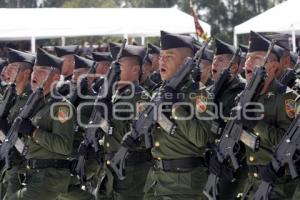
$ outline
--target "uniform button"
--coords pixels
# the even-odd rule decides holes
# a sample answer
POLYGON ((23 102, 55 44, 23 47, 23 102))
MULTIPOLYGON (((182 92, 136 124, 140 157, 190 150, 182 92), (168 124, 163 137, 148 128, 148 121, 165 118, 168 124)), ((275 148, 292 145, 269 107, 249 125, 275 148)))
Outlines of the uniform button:
POLYGON ((252 156, 250 156, 249 159, 250 162, 252 162, 256 159, 252 156))
POLYGON ((159 158, 158 156, 157 160, 161 160, 160 156, 159 158))
POLYGON ((160 143, 159 142, 155 142, 155 147, 159 147, 160 145, 160 143))
POLYGON ((255 173, 252 175, 256 178, 258 178, 258 174, 256 173, 255 173))
POLYGON ((107 163, 105 164, 110 165, 110 161, 109 160, 105 162, 107 163))
POLYGON ((156 127, 159 129, 160 129, 160 126, 156 127))
POLYGON ((105 146, 110 147, 110 144, 108 143, 105 144, 107 145, 105 146))
POLYGON ((258 135, 256 136, 259 136, 259 133, 258 132, 254 134, 258 135))

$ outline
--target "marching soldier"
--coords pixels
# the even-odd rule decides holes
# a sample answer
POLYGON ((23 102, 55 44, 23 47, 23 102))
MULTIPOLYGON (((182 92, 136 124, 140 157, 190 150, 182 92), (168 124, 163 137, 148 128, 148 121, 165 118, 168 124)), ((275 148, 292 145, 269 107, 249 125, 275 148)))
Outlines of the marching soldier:
MULTIPOLYGON (((244 89, 245 85, 245 81, 239 74, 239 70, 240 58, 239 56, 234 60, 230 70, 232 76, 231 80, 223 85, 220 94, 215 94, 214 101, 218 106, 218 111, 219 115, 217 121, 214 121, 214 126, 217 127, 213 132, 217 138, 220 137, 219 133, 221 133, 226 124, 227 118, 230 116, 231 110, 235 105, 235 99, 240 92, 244 89)), ((216 38, 216 50, 212 66, 212 77, 214 81, 214 85, 210 88, 212 92, 214 88, 222 71, 229 65, 230 61, 237 50, 231 45, 224 42, 216 38)), ((226 199, 234 199, 242 190, 245 178, 247 175, 247 168, 244 164, 242 169, 236 175, 236 181, 234 182, 229 181, 224 178, 221 178, 220 183, 220 198, 225 200, 226 199)), ((219 172, 214 171, 214 166, 218 164, 212 162, 209 167, 211 172, 217 175, 219 172)))
MULTIPOLYGON (((12 84, 14 81, 16 85, 16 99, 10 111, 8 116, 1 116, 0 128, 3 133, 6 134, 15 118, 17 117, 21 109, 26 103, 28 98, 31 93, 30 84, 30 78, 32 70, 35 60, 35 56, 30 54, 19 51, 12 49, 8 49, 8 65, 6 68, 7 82, 12 84)), ((12 158, 13 166, 11 169, 6 170, 4 179, 3 184, 7 185, 6 193, 4 199, 8 199, 14 192, 21 188, 21 184, 20 180, 24 172, 25 164, 24 158, 15 150, 13 150, 11 158, 12 158)))
POLYGON ((70 163, 69 159, 72 149, 74 130, 74 110, 70 103, 63 99, 58 94, 54 95, 53 87, 60 78, 62 64, 62 60, 48 53, 41 49, 38 49, 36 62, 31 77, 31 87, 34 92, 39 87, 43 87, 44 91, 44 100, 39 102, 35 109, 34 116, 30 119, 23 120, 21 124, 22 129, 19 130, 19 134, 26 140, 27 152, 25 156, 27 165, 26 172, 25 186, 16 191, 8 198, 9 200, 26 199, 30 200, 34 199, 55 200, 59 194, 67 191, 70 175, 70 163))
MULTIPOLYGON (((84 78, 83 76, 89 74, 93 74, 94 72, 95 62, 91 60, 75 55, 75 68, 73 73, 72 82, 74 87, 69 100, 77 109, 77 114, 80 115, 80 123, 76 123, 75 134, 73 144, 73 151, 72 155, 75 160, 77 156, 76 156, 80 143, 83 139, 84 130, 80 125, 84 124, 88 124, 92 108, 92 106, 86 106, 81 109, 77 108, 83 103, 92 102, 86 95, 92 96, 91 87, 93 77, 89 77, 84 78), (80 94, 78 93, 80 89, 80 94)), ((87 159, 86 169, 87 176, 87 180, 92 188, 86 188, 86 190, 82 190, 81 184, 77 177, 74 174, 71 178, 69 188, 67 193, 61 194, 58 198, 58 200, 91 200, 96 198, 91 193, 96 186, 97 182, 95 177, 98 170, 99 166, 94 157, 90 157, 93 155, 93 151, 87 159)))
MULTIPOLYGON (((144 47, 131 45, 126 45, 121 55, 120 61, 121 69, 120 80, 112 97, 111 104, 113 116, 109 123, 112 129, 112 134, 105 134, 103 145, 105 157, 105 163, 103 168, 100 173, 99 182, 99 190, 98 199, 131 200, 142 200, 144 197, 143 189, 148 171, 151 164, 151 154, 141 146, 131 153, 127 161, 126 176, 125 180, 119 180, 109 167, 110 161, 120 146, 121 141, 124 135, 131 130, 132 119, 134 121, 134 114, 138 111, 140 103, 148 100, 146 93, 138 84, 142 62, 145 55, 144 47), (125 108, 127 112, 123 112, 125 108)), ((110 47, 113 57, 116 58, 121 46, 110 47)))
MULTIPOLYGON (((166 103, 174 105, 172 109, 172 117, 169 118, 176 126, 174 133, 169 133, 162 129, 158 124, 154 126, 153 135, 155 144, 151 151, 156 163, 151 169, 148 174, 145 190, 146 194, 145 199, 149 200, 156 199, 164 200, 171 199, 183 199, 188 200, 205 199, 200 188, 203 188, 207 177, 204 161, 204 150, 206 145, 210 140, 210 121, 201 120, 201 117, 207 117, 206 113, 210 97, 206 91, 205 88, 197 91, 193 85, 195 84, 192 80, 188 80, 179 91, 175 91, 170 88, 165 88, 163 84, 156 92, 160 92, 164 88, 165 93, 169 95, 169 98, 166 97, 166 103), (188 102, 195 110, 186 109, 184 106, 180 106, 180 102, 188 102), (191 115, 193 117, 186 120, 186 117, 191 115)), ((159 67, 161 77, 163 81, 167 81, 171 79, 184 62, 187 57, 193 57, 194 51, 194 41, 192 37, 173 34, 161 31, 161 41, 162 49, 160 54, 159 67)), ((165 112, 166 117, 171 115, 167 112, 165 112)))
POLYGON ((68 46, 55 46, 55 52, 57 56, 63 58, 64 60, 61 72, 64 81, 71 80, 73 74, 74 68, 74 55, 77 54, 78 48, 78 46, 76 45, 72 45, 68 46))
MULTIPOLYGON (((248 180, 245 186, 243 194, 243 199, 253 199, 253 196, 261 180, 274 183, 274 187, 271 193, 270 199, 288 199, 291 194, 287 194, 285 186, 290 180, 289 176, 285 174, 282 178, 278 178, 279 174, 275 173, 271 165, 267 165, 271 160, 274 149, 277 145, 285 133, 291 122, 295 116, 295 99, 297 98, 297 94, 292 90, 280 84, 275 78, 278 70, 280 70, 280 58, 284 53, 284 49, 277 45, 275 45, 272 50, 266 66, 267 77, 265 81, 261 92, 258 97, 258 102, 264 106, 263 116, 263 120, 243 120, 242 122, 244 126, 260 137, 260 146, 258 150, 254 152, 247 147, 246 148, 246 156, 249 169, 248 180)), ((270 41, 258 33, 252 32, 250 34, 250 45, 245 66, 246 78, 247 82, 249 83, 257 66, 262 66, 264 58, 269 47, 270 41)))

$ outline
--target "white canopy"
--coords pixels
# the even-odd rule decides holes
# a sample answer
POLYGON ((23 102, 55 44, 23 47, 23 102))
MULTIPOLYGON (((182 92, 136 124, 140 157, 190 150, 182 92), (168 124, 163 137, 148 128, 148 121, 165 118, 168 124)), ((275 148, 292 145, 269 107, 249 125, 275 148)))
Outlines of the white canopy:
POLYGON ((300 6, 300 0, 288 0, 272 8, 261 14, 256 16, 245 22, 239 25, 234 27, 235 45, 237 42, 237 34, 243 34, 248 33, 252 30, 258 32, 276 32, 287 33, 292 34, 294 47, 295 43, 295 34, 300 34, 300 14, 299 10, 300 6))
MULTIPOLYGON (((193 17, 175 8, 34 8, 32 9, 0 9, 0 40, 34 39, 60 37, 91 36, 117 35, 127 37, 139 37, 160 36, 160 29, 174 33, 195 33, 193 17)), ((209 34, 211 29, 209 24, 199 21, 205 31, 209 34)))

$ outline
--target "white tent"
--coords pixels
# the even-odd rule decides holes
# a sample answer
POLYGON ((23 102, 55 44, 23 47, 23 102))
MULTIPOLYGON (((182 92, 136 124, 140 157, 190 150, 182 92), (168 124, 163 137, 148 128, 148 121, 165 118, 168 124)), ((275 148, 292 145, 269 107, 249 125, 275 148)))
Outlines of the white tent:
MULTIPOLYGON (((32 42, 32 49, 35 50, 35 39, 61 37, 87 36, 93 36, 116 35, 127 37, 142 37, 142 41, 146 37, 160 35, 160 29, 174 33, 195 33, 193 17, 175 8, 34 8, 32 9, 0 9, 0 40, 13 40, 30 39, 32 42)), ((209 24, 199 21, 205 31, 209 34, 211 29, 209 24)))
POLYGON ((234 27, 234 40, 235 46, 237 43, 237 34, 243 34, 248 33, 252 30, 258 32, 271 32, 288 33, 292 35, 293 45, 293 49, 295 52, 295 38, 296 34, 300 34, 300 14, 299 10, 300 6, 300 0, 288 0, 276 6, 257 16, 252 18, 249 20, 239 25, 234 27))

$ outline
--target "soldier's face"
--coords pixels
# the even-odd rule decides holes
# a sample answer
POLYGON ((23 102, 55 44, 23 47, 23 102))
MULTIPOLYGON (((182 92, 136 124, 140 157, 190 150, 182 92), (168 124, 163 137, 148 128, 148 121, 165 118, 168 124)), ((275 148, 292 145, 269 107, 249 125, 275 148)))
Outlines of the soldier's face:
POLYGON ((47 67, 39 66, 34 66, 33 71, 31 75, 31 88, 34 92, 39 86, 43 86, 44 83, 44 93, 47 94, 49 93, 52 87, 55 87, 55 84, 58 80, 59 82, 60 74, 56 72, 52 72, 51 74, 51 68, 47 67))
POLYGON ((222 70, 226 68, 230 62, 230 57, 233 55, 227 54, 223 54, 219 55, 215 55, 213 59, 212 68, 212 78, 213 80, 217 80, 222 71, 222 70))
POLYGON ((97 63, 96 74, 100 74, 102 75, 106 74, 109 68, 110 64, 110 62, 106 61, 102 61, 97 63))
POLYGON ((174 49, 162 50, 161 52, 159 62, 159 67, 160 73, 162 80, 170 80, 172 76, 174 76, 178 68, 182 65, 184 61, 187 56, 181 53, 183 53, 183 52, 176 48, 172 48, 174 49))
POLYGON ((67 76, 72 75, 74 70, 75 61, 74 60, 74 56, 72 55, 67 55, 63 57, 64 60, 62 68, 62 75, 67 76))
POLYGON ((124 81, 131 82, 136 81, 138 76, 139 71, 136 70, 139 68, 139 65, 132 60, 132 58, 128 57, 124 57, 122 58, 121 58, 119 62, 120 62, 120 66, 121 72, 120 77, 120 81, 124 81))
POLYGON ((80 68, 75 70, 74 70, 72 78, 72 82, 73 84, 77 84, 80 76, 86 74, 87 74, 88 70, 87 68, 80 68))
MULTIPOLYGON (((265 58, 266 52, 264 51, 256 51, 247 54, 245 65, 245 73, 246 79, 248 83, 250 82, 253 75, 254 70, 258 67, 262 66, 264 61, 264 56, 265 58)), ((279 64, 276 60, 276 59, 275 55, 271 54, 269 58, 268 62, 265 67, 266 67, 266 71, 268 74, 268 78, 270 79, 274 78, 275 73, 279 64)))
POLYGON ((17 78, 18 68, 21 66, 17 63, 12 63, 8 65, 4 74, 6 81, 6 82, 11 83, 15 81, 14 79, 17 78))

